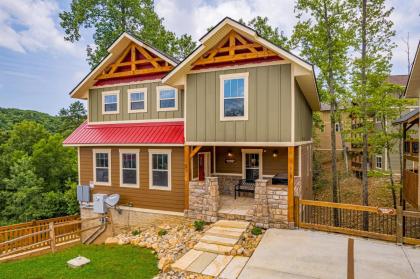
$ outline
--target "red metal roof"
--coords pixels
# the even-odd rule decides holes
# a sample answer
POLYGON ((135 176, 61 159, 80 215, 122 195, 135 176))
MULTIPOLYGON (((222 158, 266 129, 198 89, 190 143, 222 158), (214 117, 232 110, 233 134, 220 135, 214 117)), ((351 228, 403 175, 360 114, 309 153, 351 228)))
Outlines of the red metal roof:
POLYGON ((77 128, 63 143, 65 145, 103 145, 138 144, 184 144, 184 122, 180 121, 175 122, 157 122, 141 123, 119 124, 89 124, 86 122, 77 128))

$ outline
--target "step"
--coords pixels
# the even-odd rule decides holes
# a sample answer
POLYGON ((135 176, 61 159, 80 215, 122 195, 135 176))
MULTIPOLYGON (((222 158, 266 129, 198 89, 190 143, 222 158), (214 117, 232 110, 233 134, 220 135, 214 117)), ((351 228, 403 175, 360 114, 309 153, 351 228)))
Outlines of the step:
POLYGON ((195 250, 204 251, 202 252, 207 252, 224 255, 227 254, 229 254, 233 248, 233 247, 215 244, 208 243, 202 242, 198 242, 194 247, 195 250))
POLYGON ((249 259, 248 257, 236 256, 228 264, 220 275, 219 278, 224 279, 236 279, 239 275, 249 259))
POLYGON ((204 275, 216 277, 220 274, 229 263, 232 260, 233 256, 218 255, 204 270, 202 273, 204 275))
POLYGON ((211 235, 205 235, 199 240, 202 242, 213 244, 215 244, 227 246, 233 246, 238 242, 239 238, 229 238, 211 235))
POLYGON ((199 273, 203 272, 203 271, 210 263, 214 261, 214 260, 217 256, 217 254, 206 252, 205 252, 199 256, 186 270, 192 272, 199 273))
POLYGON ((214 226, 223 227, 235 228, 246 229, 249 225, 251 223, 244 221, 240 221, 222 220, 218 220, 214 225, 214 226))
POLYGON ((228 238, 239 239, 245 230, 243 229, 217 227, 213 227, 208 230, 207 230, 205 234, 207 235, 211 235, 216 236, 228 238))
POLYGON ((175 262, 172 266, 173 269, 186 270, 197 258, 203 254, 203 251, 198 251, 193 249, 189 251, 183 256, 175 262))

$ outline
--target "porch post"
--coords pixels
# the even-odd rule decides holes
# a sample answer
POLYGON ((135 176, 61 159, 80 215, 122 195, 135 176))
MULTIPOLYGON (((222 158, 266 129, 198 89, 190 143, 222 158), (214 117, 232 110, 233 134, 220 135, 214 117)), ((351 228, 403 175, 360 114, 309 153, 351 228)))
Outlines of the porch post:
POLYGON ((189 208, 189 191, 190 171, 190 147, 187 145, 185 145, 184 148, 184 210, 188 210, 189 208))
POLYGON ((289 146, 288 149, 288 220, 289 224, 294 222, 294 172, 295 154, 295 150, 294 146, 289 146))

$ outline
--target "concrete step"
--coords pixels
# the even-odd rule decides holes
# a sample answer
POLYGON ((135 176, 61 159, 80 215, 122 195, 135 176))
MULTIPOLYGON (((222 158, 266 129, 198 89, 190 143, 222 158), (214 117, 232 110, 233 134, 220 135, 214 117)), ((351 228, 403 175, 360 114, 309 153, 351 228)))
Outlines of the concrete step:
POLYGON ((247 257, 235 256, 224 269, 222 273, 220 274, 219 278, 224 279, 236 279, 239 275, 247 262, 250 259, 247 257))
POLYGON ((204 275, 216 277, 222 272, 232 259, 234 257, 232 256, 219 255, 203 270, 202 274, 204 275))
POLYGON ((172 268, 176 270, 185 270, 199 257, 203 254, 203 251, 198 251, 193 249, 189 251, 183 256, 179 259, 173 264, 172 263, 172 268))
POLYGON ((244 221, 240 221, 224 220, 220 220, 216 222, 214 226, 223 227, 233 228, 246 229, 249 225, 251 223, 244 221))
POLYGON ((229 254, 233 248, 234 247, 221 245, 208 243, 203 242, 199 241, 194 247, 194 249, 200 251, 207 252, 224 255, 227 254, 229 254))
POLYGON ((210 235, 205 235, 199 240, 202 242, 213 244, 215 244, 227 246, 233 246, 237 243, 239 239, 237 238, 230 238, 218 236, 210 235))
POLYGON ((208 230, 207 230, 205 234, 208 235, 216 236, 220 237, 236 239, 239 239, 245 230, 243 229, 232 228, 220 227, 213 227, 208 230))

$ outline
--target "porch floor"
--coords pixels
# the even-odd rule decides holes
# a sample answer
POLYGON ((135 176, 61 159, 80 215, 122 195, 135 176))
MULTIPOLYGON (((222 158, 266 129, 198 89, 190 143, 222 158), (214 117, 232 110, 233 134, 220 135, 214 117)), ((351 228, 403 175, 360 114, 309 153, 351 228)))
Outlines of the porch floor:
POLYGON ((238 215, 252 215, 252 210, 254 203, 254 198, 250 197, 238 197, 237 196, 236 201, 233 196, 229 195, 221 195, 220 198, 220 208, 218 212, 219 213, 223 214, 238 215))

